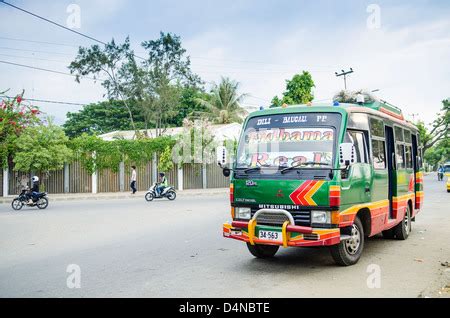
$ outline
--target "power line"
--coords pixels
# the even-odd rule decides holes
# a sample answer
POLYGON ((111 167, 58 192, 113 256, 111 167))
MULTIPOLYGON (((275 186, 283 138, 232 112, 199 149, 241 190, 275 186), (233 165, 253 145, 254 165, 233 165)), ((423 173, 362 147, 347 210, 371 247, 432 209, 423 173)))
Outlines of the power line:
MULTIPOLYGON (((101 44, 105 46, 108 44, 104 42, 93 37, 80 32, 76 31, 56 22, 24 9, 11 4, 3 0, 0 0, 0 2, 5 4, 11 7, 28 14, 59 27, 76 34, 101 44)), ((138 56, 133 53, 133 56, 140 59, 145 60, 147 59, 138 56)))
MULTIPOLYGON (((30 101, 48 103, 57 104, 61 104, 79 106, 84 106, 88 104, 77 103, 71 102, 57 101, 51 100, 35 99, 27 98, 23 98, 24 101, 30 101)), ((0 97, 8 98, 10 99, 15 98, 15 97, 3 95, 0 97)))
POLYGON ((62 53, 61 52, 47 51, 34 50, 17 48, 5 47, 0 47, 0 49, 10 50, 17 51, 31 52, 36 53, 53 54, 71 56, 75 55, 74 54, 62 53))
POLYGON ((72 32, 86 38, 101 44, 106 45, 106 43, 87 35, 69 28, 65 26, 53 21, 41 16, 24 9, 21 8, 7 2, 3 0, 0 0, 4 4, 23 12, 45 21, 52 24, 71 32, 72 32))
POLYGON ((77 48, 80 46, 76 45, 73 45, 60 43, 52 42, 41 41, 31 40, 21 39, 5 37, 0 37, 0 39, 12 41, 25 42, 40 44, 54 45, 59 46, 73 47, 77 48))
MULTIPOLYGON (((76 77, 76 75, 68 73, 58 71, 49 69, 32 66, 23 64, 15 63, 7 61, 0 60, 0 63, 16 66, 32 69, 48 72, 74 77, 76 77)), ((96 81, 102 82, 104 80, 88 77, 83 77, 81 78, 90 79, 96 81)))
POLYGON ((38 58, 34 56, 24 56, 14 55, 4 54, 0 54, 0 56, 10 57, 15 58, 29 59, 36 60, 44 61, 55 62, 67 64, 67 62, 66 61, 56 60, 48 59, 38 58))

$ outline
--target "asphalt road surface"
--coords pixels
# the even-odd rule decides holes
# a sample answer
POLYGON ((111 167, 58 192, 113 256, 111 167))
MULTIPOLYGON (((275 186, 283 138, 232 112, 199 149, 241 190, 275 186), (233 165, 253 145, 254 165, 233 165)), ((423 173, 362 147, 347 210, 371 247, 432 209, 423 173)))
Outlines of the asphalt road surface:
POLYGON ((222 238, 222 223, 229 220, 229 205, 227 195, 216 195, 178 198, 176 202, 162 201, 146 203, 143 198, 120 200, 51 202, 47 210, 24 209, 14 213, 7 204, 0 205, 0 297, 391 297, 449 297, 450 271, 444 262, 450 262, 450 194, 446 193, 444 182, 438 182, 434 176, 426 177, 425 207, 413 225, 413 231, 407 241, 386 240, 380 237, 367 240, 362 260, 353 267, 337 267, 326 248, 282 249, 273 260, 257 260, 250 255, 243 243, 222 238))

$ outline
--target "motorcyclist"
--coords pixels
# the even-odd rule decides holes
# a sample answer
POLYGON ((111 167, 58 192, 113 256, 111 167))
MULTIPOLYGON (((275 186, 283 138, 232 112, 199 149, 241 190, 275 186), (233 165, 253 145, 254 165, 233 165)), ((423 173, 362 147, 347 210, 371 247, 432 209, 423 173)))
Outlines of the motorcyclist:
POLYGON ((156 189, 156 192, 157 196, 161 196, 161 193, 162 195, 164 189, 168 186, 168 182, 164 172, 161 172, 159 175, 159 183, 158 181, 155 191, 156 189))
POLYGON ((39 179, 37 176, 33 176, 32 179, 32 186, 30 190, 28 191, 27 196, 29 202, 27 203, 31 204, 38 194, 39 192, 39 179))

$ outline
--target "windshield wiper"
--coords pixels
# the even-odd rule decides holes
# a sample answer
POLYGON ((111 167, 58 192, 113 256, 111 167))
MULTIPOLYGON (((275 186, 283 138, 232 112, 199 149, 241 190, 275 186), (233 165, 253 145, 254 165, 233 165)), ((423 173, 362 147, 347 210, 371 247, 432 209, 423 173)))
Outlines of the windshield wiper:
POLYGON ((250 168, 244 170, 243 172, 247 174, 248 173, 254 171, 259 171, 262 169, 260 168, 262 167, 259 166, 250 168))
POLYGON ((284 174, 289 171, 294 169, 301 168, 301 166, 314 165, 326 166, 330 166, 330 164, 323 163, 319 162, 304 162, 287 168, 285 168, 281 170, 281 174, 284 174))

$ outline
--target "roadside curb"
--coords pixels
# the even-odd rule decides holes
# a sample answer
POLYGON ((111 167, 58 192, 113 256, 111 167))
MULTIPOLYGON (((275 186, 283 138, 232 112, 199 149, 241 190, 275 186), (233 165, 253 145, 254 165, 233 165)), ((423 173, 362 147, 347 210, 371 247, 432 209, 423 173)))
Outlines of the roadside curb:
MULTIPOLYGON (((140 191, 134 195, 126 193, 116 193, 94 194, 49 194, 49 201, 82 201, 89 200, 93 201, 104 200, 115 200, 138 199, 144 199, 146 191, 140 191)), ((201 191, 202 190, 191 190, 177 191, 177 197, 198 196, 227 195, 229 190, 227 187, 222 189, 217 189, 201 191)), ((0 197, 0 204, 10 204, 15 196, 8 196, 6 197, 0 197)))

